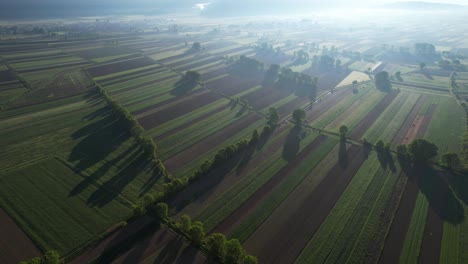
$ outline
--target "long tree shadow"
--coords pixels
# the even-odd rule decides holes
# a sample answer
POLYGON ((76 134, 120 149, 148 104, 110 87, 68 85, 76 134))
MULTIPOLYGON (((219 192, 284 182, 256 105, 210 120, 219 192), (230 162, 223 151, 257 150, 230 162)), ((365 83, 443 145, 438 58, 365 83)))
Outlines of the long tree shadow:
POLYGON ((346 149, 346 138, 341 138, 340 140, 338 158, 338 162, 341 168, 343 168, 343 169, 347 167, 349 162, 348 153, 346 149))
MULTIPOLYGON (((91 174, 83 180, 76 186, 71 190, 69 196, 73 196, 79 194, 89 186, 95 183, 113 167, 116 162, 119 162, 124 159, 134 151, 137 147, 137 145, 133 145, 133 146, 129 148, 110 161, 107 162, 103 164, 100 168, 96 170, 91 174)), ((125 160, 122 165, 125 166, 125 160)))
POLYGON ((244 155, 248 155, 248 150, 243 152, 236 155, 228 161, 218 167, 214 169, 209 173, 200 177, 189 183, 188 187, 176 195, 170 202, 170 207, 175 207, 177 211, 181 210, 183 208, 193 201, 210 193, 216 185, 220 183, 228 173, 234 169, 243 159, 244 155))
POLYGON ((299 126, 294 126, 290 131, 284 143, 282 153, 282 158, 287 161, 289 162, 293 160, 296 156, 299 150, 300 146, 300 140, 301 142, 303 136, 302 132, 303 132, 301 127, 299 126))
POLYGON ((181 96, 194 89, 198 84, 199 83, 195 82, 188 81, 183 78, 179 79, 174 85, 172 90, 170 92, 171 95, 177 96, 181 96))
POLYGON ((468 178, 466 173, 449 173, 449 182, 453 190, 458 198, 466 205, 468 205, 468 178))
POLYGON ((153 168, 149 168, 147 169, 151 171, 151 175, 145 183, 140 189, 140 192, 139 197, 141 197, 153 188, 153 187, 158 181, 162 176, 158 169, 153 168))
MULTIPOLYGON (((89 168, 94 166, 99 162, 105 159, 123 143, 129 138, 129 136, 120 123, 114 120, 114 118, 109 115, 80 129, 72 134, 72 139, 81 139, 72 150, 68 158, 68 161, 74 164, 77 171, 80 172, 84 172, 89 168)), ((88 186, 105 174, 111 166, 107 163, 94 172, 91 176, 86 179, 73 189, 70 195, 74 195, 79 193, 88 186)))
POLYGON ((453 192, 450 188, 446 177, 443 172, 438 171, 429 165, 421 163, 418 163, 409 168, 406 168, 406 174, 411 178, 409 179, 416 182, 420 190, 429 201, 429 205, 442 220, 454 224, 461 224, 464 220, 464 208, 453 192))
POLYGON ((128 158, 128 165, 117 173, 116 175, 104 183, 89 197, 87 201, 88 205, 93 206, 100 207, 104 206, 116 198, 124 189, 128 184, 136 178, 139 172, 143 171, 148 164, 146 156, 141 152, 136 152, 128 158))
POLYGON ((154 263, 161 264, 165 263, 169 264, 174 263, 177 259, 179 252, 180 248, 184 245, 184 240, 181 236, 176 236, 178 237, 172 240, 164 247, 155 260, 154 263))
POLYGON ((107 244, 112 246, 106 247, 102 254, 98 257, 94 263, 110 263, 123 253, 129 250, 139 241, 143 238, 151 235, 160 230, 160 222, 156 221, 146 225, 146 226, 142 228, 137 232, 128 236, 128 233, 122 232, 111 241, 107 244))

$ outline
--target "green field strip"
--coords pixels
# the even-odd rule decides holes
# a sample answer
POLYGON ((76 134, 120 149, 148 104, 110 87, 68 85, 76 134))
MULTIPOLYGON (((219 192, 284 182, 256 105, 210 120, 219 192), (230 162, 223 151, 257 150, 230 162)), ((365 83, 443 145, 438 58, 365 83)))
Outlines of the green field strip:
POLYGON ((399 85, 394 85, 394 88, 398 88, 397 87, 402 91, 412 92, 417 93, 430 95, 444 97, 452 97, 452 96, 449 92, 439 91, 422 88, 420 88, 412 86, 401 85, 397 84, 399 85))
MULTIPOLYGON (((467 215, 468 207, 464 202, 463 206, 465 214, 465 219, 459 226, 460 230, 459 237, 459 248, 458 255, 459 263, 468 263, 468 226, 467 215)), ((444 230, 444 237, 445 235, 445 228, 444 230)))
POLYGON ((86 61, 78 57, 74 57, 68 56, 70 57, 63 58, 63 57, 59 58, 42 60, 37 61, 33 61, 17 63, 11 63, 11 66, 16 69, 21 71, 22 70, 28 69, 37 68, 54 65, 58 65, 73 62, 86 61))
POLYGON ((369 92, 370 89, 365 89, 365 90, 357 94, 353 94, 343 99, 323 114, 311 123, 311 125, 315 127, 322 128, 326 127, 329 123, 336 119, 337 117, 343 113, 354 103, 359 99, 369 92))
POLYGON ((374 175, 379 171, 380 166, 376 154, 372 153, 366 161, 365 161, 339 199, 334 207, 308 244, 303 250, 295 263, 322 263, 326 261, 327 257, 340 237, 342 231, 347 227, 350 227, 347 224, 353 213, 359 204, 363 196, 373 180, 378 178, 374 175))
POLYGON ((21 115, 34 112, 42 111, 49 108, 52 108, 60 106, 78 102, 78 101, 82 101, 84 99, 83 95, 76 95, 78 96, 74 96, 62 99, 52 101, 39 104, 34 104, 36 105, 22 107, 0 112, 0 124, 4 119, 11 118, 15 116, 21 115))
MULTIPOLYGON (((201 107, 194 111, 178 117, 165 123, 150 129, 146 130, 144 133, 154 138, 159 136, 182 125, 192 121, 192 120, 197 118, 212 111, 225 105, 230 104, 230 102, 223 100, 218 100, 210 104, 202 107, 201 107)), ((203 120, 192 125, 191 127, 198 126, 199 123, 203 122, 207 119, 211 119, 214 120, 219 119, 225 114, 231 114, 232 112, 236 113, 240 110, 238 106, 232 110, 224 111, 220 113, 216 113, 209 117, 203 120)), ((212 122, 207 122, 202 126, 198 127, 201 128, 206 126, 212 122)), ((183 131, 179 131, 176 133, 180 133, 183 131)))
MULTIPOLYGON (((459 257, 459 253, 464 252, 460 248, 460 240, 461 226, 452 224, 444 221, 443 228, 443 235, 441 245, 440 257, 439 262, 441 264, 452 264, 465 263, 459 257)), ((466 220, 463 222, 467 222, 466 220)))
POLYGON ((206 72, 208 70, 212 71, 210 70, 220 69, 221 67, 225 67, 225 65, 222 60, 218 60, 211 63, 196 67, 191 69, 191 70, 195 71, 198 71, 202 73, 206 72))
POLYGON ((404 82, 405 83, 412 84, 410 83, 426 85, 435 86, 443 88, 447 88, 450 84, 450 82, 449 78, 445 77, 433 76, 433 80, 429 79, 423 75, 421 74, 407 74, 403 76, 404 82))
MULTIPOLYGON (((170 98, 176 97, 176 96, 168 93, 175 87, 173 87, 175 79, 171 79, 166 81, 144 87, 140 88, 136 88, 125 92, 116 94, 111 96, 115 99, 120 102, 124 105, 130 105, 135 104, 141 101, 146 102, 149 98, 151 101, 151 97, 163 94, 166 94, 170 98)), ((141 104, 136 106, 141 107, 141 104)), ((133 110, 128 109, 132 112, 133 110)))
MULTIPOLYGON (((166 68, 162 67, 159 65, 150 65, 149 68, 145 69, 138 68, 135 72, 128 74, 124 74, 126 75, 118 74, 123 76, 119 77, 112 77, 99 81, 99 82, 102 86, 109 87, 117 84, 117 85, 127 81, 132 81, 138 78, 147 76, 153 74, 158 74, 168 70, 166 68)), ((97 80, 97 77, 93 79, 97 80)), ((108 76, 110 75, 106 75, 104 76, 108 76)))
POLYGON ((129 53, 117 55, 104 57, 92 58, 91 61, 93 61, 97 63, 104 63, 110 60, 113 60, 126 57, 132 55, 137 55, 140 53, 134 52, 135 53, 130 52, 129 53))
POLYGON ((427 130, 425 133, 424 138, 437 145, 439 155, 442 155, 448 152, 461 153, 462 148, 462 144, 461 144, 465 127, 465 114, 463 108, 459 106, 454 98, 447 98, 438 98, 438 103, 433 114, 427 130), (453 140, 446 140, 449 138, 453 140))
POLYGON ((236 110, 231 110, 227 109, 209 118, 195 124, 185 129, 163 139, 158 141, 159 151, 162 159, 167 159, 172 156, 180 152, 196 143, 204 138, 217 131, 221 130, 225 127, 229 125, 243 117, 236 117, 236 110))
POLYGON ((229 236, 239 239, 242 242, 246 240, 273 212, 288 196, 305 178, 309 176, 311 171, 315 169, 316 167, 333 148, 337 144, 338 140, 329 138, 324 142, 318 148, 302 161, 300 165, 294 169, 294 170, 280 185, 276 187, 268 197, 249 214, 249 216, 236 227, 229 236))
POLYGON ((371 126, 365 133, 362 138, 366 138, 370 142, 375 142, 380 138, 389 140, 390 141, 392 140, 394 135, 399 131, 401 126, 404 122, 409 113, 420 96, 419 94, 401 92, 395 99, 371 126))
POLYGON ((231 137, 227 140, 224 141, 212 149, 200 156, 191 160, 187 163, 180 166, 176 172, 176 176, 181 176, 188 175, 192 173, 199 168, 200 164, 206 160, 212 160, 218 150, 225 147, 238 142, 245 139, 250 139, 253 130, 256 129, 260 131, 265 124, 265 120, 260 119, 252 124, 248 127, 238 132, 235 136, 231 137))
MULTIPOLYGON (((154 65, 150 65, 142 67, 135 68, 128 70, 119 72, 92 78, 98 82, 105 81, 108 79, 118 78, 120 75, 136 73, 143 70, 160 67, 160 65, 156 64, 152 64, 154 65)), ((102 66, 107 64, 100 64, 96 67, 102 66)), ((142 59, 140 58, 131 58, 134 59, 142 59)), ((90 67, 88 68, 92 68, 94 67, 90 67)))
POLYGON ((223 74, 222 74, 212 78, 211 79, 203 80, 204 83, 209 83, 207 82, 213 81, 229 76, 229 74, 227 73, 223 74))
POLYGON ((31 72, 27 73, 21 73, 21 75, 26 81, 31 82, 35 82, 39 80, 49 79, 53 77, 55 75, 59 73, 68 71, 87 66, 89 64, 82 64, 80 65, 75 65, 71 66, 65 65, 62 67, 48 70, 31 72))
MULTIPOLYGON (((406 179, 401 174, 399 175, 394 173, 393 175, 389 173, 387 179, 378 196, 366 220, 364 225, 359 234, 355 244, 346 261, 346 263, 364 263, 367 256, 368 249, 370 244, 378 243, 378 241, 372 240, 375 238, 375 234, 382 231, 377 229, 381 228, 382 216, 382 212, 388 211, 389 204, 392 200, 392 196, 395 188, 403 183, 406 183, 406 179)), ((384 238, 382 237, 382 244, 380 245, 379 254, 383 248, 384 238)), ((390 220, 385 228, 389 228, 391 223, 390 220)))
MULTIPOLYGON (((385 171, 381 168, 374 178, 362 197, 361 195, 361 200, 355 209, 346 226, 353 226, 353 228, 345 228, 335 244, 326 260, 326 263, 344 263, 348 261, 350 256, 355 249, 355 247, 362 237, 366 237, 370 239, 375 229, 379 222, 379 218, 383 210, 385 210, 387 203, 400 175, 400 171, 393 172, 389 169, 385 171)), ((362 246, 369 246, 366 244, 362 246)))
POLYGON ((69 191, 83 178, 53 158, 42 163, 14 172, 5 177, 0 178, 0 189, 3 195, 0 200, 2 206, 21 226, 25 231, 43 250, 50 249, 55 249, 64 254, 89 240, 106 229, 111 224, 123 219, 122 215, 128 214, 130 209, 117 202, 112 202, 100 208, 93 208, 86 205, 86 200, 97 188, 93 187, 76 196, 69 197, 69 191))
POLYGON ((418 113, 418 115, 425 115, 429 109, 429 107, 433 104, 438 104, 439 100, 439 98, 434 96, 428 96, 422 105, 418 113))
POLYGON ((9 64, 24 63, 38 61, 57 60, 61 58, 69 58, 70 56, 70 54, 62 53, 58 53, 56 54, 51 56, 39 58, 31 58, 13 59, 8 59, 9 64))
MULTIPOLYGON (((114 94, 129 87, 130 86, 134 86, 142 84, 153 81, 169 76, 174 75, 174 77, 179 77, 179 76, 167 70, 163 69, 161 72, 151 73, 142 77, 137 78, 133 78, 130 80, 123 81, 112 85, 101 84, 107 91, 114 94)), ((151 84, 154 85, 156 84, 151 84)))
POLYGON ((29 91, 28 89, 23 87, 23 88, 10 89, 8 90, 0 91, 0 105, 6 104, 10 103, 14 101, 18 98, 22 96, 25 92, 29 91))
MULTIPOLYGON (((282 158, 282 152, 280 147, 275 153, 269 153, 267 160, 254 169, 248 176, 241 179, 230 189, 226 190, 224 194, 201 211, 196 217, 196 219, 203 221, 206 230, 211 230, 244 202, 273 176, 274 176, 276 172, 286 165, 288 162, 282 158)), ((315 134, 310 134, 300 142, 298 153, 314 140, 316 136, 315 134)))
POLYGON ((175 56, 180 55, 186 52, 186 50, 185 49, 182 49, 178 50, 172 50, 164 52, 155 51, 147 52, 148 53, 150 58, 156 60, 160 60, 175 56), (151 54, 153 53, 158 53, 156 54, 151 54))
POLYGON ((23 52, 19 53, 16 52, 12 54, 2 54, 1 56, 6 59, 9 60, 26 59, 36 56, 49 55, 54 56, 52 55, 62 53, 62 51, 57 49, 53 49, 49 50, 43 51, 27 52, 23 52))
MULTIPOLYGON (((187 67, 191 67, 189 66, 192 65, 199 63, 203 63, 202 65, 208 65, 219 62, 222 59, 215 60, 215 61, 208 64, 204 64, 204 62, 208 61, 212 59, 215 59, 215 57, 211 56, 206 56, 208 57, 204 57, 197 59, 199 60, 193 60, 186 63, 182 65, 173 66, 171 65, 167 65, 171 68, 178 70, 181 68, 187 67)), ((198 67, 200 67, 199 65, 198 67)))
POLYGON ((339 116, 324 128, 327 130, 332 131, 337 131, 341 125, 346 125, 350 132, 354 128, 363 117, 372 110, 372 108, 378 104, 384 98, 385 94, 377 90, 371 90, 366 96, 365 98, 362 97, 352 104, 343 114, 339 116), (353 112, 349 113, 350 109, 355 108, 353 112))
POLYGON ((426 222, 427 212, 429 205, 427 199, 423 193, 419 191, 416 201, 415 207, 404 243, 400 257, 400 263, 418 263, 418 259, 423 237, 424 230, 426 222))

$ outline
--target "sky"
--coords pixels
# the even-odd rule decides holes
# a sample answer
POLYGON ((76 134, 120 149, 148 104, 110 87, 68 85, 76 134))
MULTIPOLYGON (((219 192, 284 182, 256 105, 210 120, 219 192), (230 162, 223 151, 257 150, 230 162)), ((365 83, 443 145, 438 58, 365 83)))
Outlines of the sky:
MULTIPOLYGON (((0 16, 7 18, 20 18, 56 17, 106 15, 127 14, 143 14, 147 15, 165 13, 183 9, 187 10, 194 9, 197 3, 210 3, 203 12, 207 13, 211 12, 216 13, 233 12, 231 13, 247 12, 251 15, 257 11, 269 12, 274 10, 278 12, 289 10, 306 8, 310 9, 346 7, 368 7, 373 5, 380 4, 400 2, 395 0, 381 0, 377 1, 373 0, 305 0, 0 0, 0 16)), ((468 0, 427 0, 424 2, 434 2, 452 4, 468 4, 468 0)))

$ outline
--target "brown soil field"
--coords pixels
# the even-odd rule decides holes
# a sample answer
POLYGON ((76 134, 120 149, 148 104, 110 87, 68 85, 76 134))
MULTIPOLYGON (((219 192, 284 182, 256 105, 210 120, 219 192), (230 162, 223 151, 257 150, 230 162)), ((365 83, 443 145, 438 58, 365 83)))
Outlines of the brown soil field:
POLYGON ((261 118, 262 117, 254 113, 251 113, 246 116, 236 121, 222 129, 215 132, 204 139, 193 145, 189 147, 183 151, 175 155, 164 161, 166 168, 170 171, 174 173, 189 161, 193 159, 202 155, 238 133, 261 118))
POLYGON ((11 70, 6 70, 4 71, 0 71, 0 82, 9 82, 17 80, 15 73, 11 70))
POLYGON ((256 207, 262 204, 262 202, 283 180, 289 176, 290 172, 294 170, 302 161, 305 158, 311 153, 327 139, 327 137, 323 135, 319 135, 318 137, 299 153, 297 155, 294 159, 281 169, 263 185, 247 200, 228 217, 223 220, 214 230, 213 232, 219 232, 224 234, 228 234, 256 207))
POLYGON ((162 109, 156 112, 142 117, 138 119, 139 123, 146 129, 148 129, 162 124, 180 116, 186 114, 195 110, 201 107, 211 103, 221 98, 221 96, 215 93, 207 92, 209 93, 197 94, 192 96, 187 100, 180 104, 176 104, 172 106, 162 109))
POLYGON ((16 264, 21 261, 28 260, 34 257, 42 255, 41 251, 36 247, 32 241, 23 231, 7 214, 4 210, 0 208, 0 234, 1 232, 0 241, 0 263, 7 264, 16 264))
POLYGON ((115 46, 116 47, 101 47, 90 49, 74 51, 72 53, 80 57, 87 59, 99 58, 111 56, 121 55, 130 53, 135 52, 127 48, 115 46))
POLYGON ((154 63, 151 59, 144 57, 140 58, 127 61, 123 61, 99 66, 92 67, 87 69, 88 72, 91 76, 96 77, 107 75, 123 71, 130 70, 136 68, 143 67, 151 65, 155 64, 154 63))
POLYGON ((259 260, 259 263, 293 263, 298 256, 325 219, 365 159, 364 155, 361 155, 361 148, 353 144, 346 152, 349 159, 348 167, 344 168, 338 163, 329 171, 325 177, 314 190, 308 196, 302 203, 298 210, 289 215, 289 221, 280 226, 265 231, 274 234, 270 239, 266 239, 257 233, 247 241, 244 246, 250 252, 255 252, 259 260))
POLYGON ((395 146, 402 143, 405 138, 405 137, 407 133, 410 129, 416 116, 418 115, 419 110, 423 104, 427 97, 427 95, 421 95, 418 99, 414 105, 412 109, 406 118, 403 124, 393 139, 392 144, 393 147, 397 147, 395 146))

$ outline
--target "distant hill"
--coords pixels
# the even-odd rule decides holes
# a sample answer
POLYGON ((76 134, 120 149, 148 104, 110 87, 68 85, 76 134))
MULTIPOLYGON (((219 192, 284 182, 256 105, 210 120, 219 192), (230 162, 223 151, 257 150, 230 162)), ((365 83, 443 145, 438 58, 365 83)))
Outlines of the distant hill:
POLYGON ((424 10, 454 10, 467 9, 468 11, 468 6, 464 5, 451 4, 441 3, 437 3, 418 1, 409 1, 405 2, 399 2, 390 4, 386 4, 384 7, 388 8, 399 9, 403 9, 424 10))

